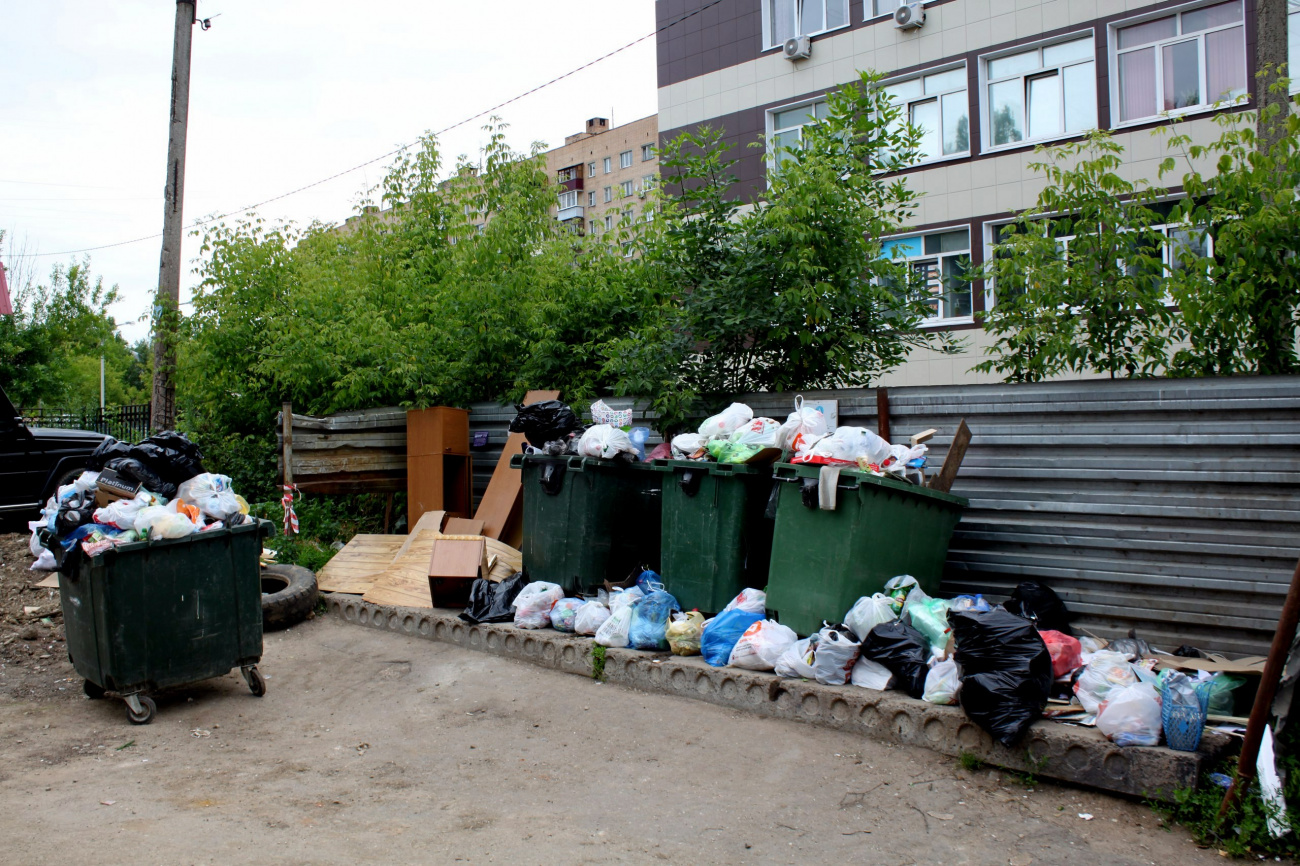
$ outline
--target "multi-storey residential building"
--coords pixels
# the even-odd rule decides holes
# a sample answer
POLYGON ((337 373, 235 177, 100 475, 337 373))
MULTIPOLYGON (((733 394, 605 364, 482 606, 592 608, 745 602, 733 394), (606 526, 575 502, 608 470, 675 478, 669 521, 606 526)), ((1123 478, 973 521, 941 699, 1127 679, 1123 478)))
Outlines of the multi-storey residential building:
MULTIPOLYGON (((772 162, 771 152, 748 146, 759 139, 790 147, 824 107, 824 94, 870 69, 886 75, 885 86, 924 134, 921 161, 905 174, 920 200, 913 229, 889 240, 935 288, 933 327, 967 332, 969 351, 954 357, 919 351, 884 384, 942 384, 981 380, 968 369, 982 357, 987 340, 977 320, 995 301, 990 290, 952 278, 970 263, 980 264, 1011 215, 1034 204, 1043 182, 1030 167, 1037 144, 1066 142, 1093 128, 1108 129, 1125 148, 1125 174, 1157 182, 1164 144, 1149 131, 1172 116, 1183 118, 1182 130, 1201 143, 1218 137, 1213 114, 1251 107, 1255 67, 1255 0, 943 0, 912 4, 924 23, 904 30, 894 21, 899 0, 657 0, 660 31, 658 38, 659 127, 664 140, 706 124, 722 128, 737 164, 737 198, 761 197, 772 162), (785 41, 810 36, 810 56, 787 60, 785 41)), ((1300 63, 1300 2, 1289 0, 1292 61, 1300 63)))
POLYGON ((658 182, 658 131, 657 116, 651 116, 609 129, 607 118, 588 119, 585 131, 565 137, 565 144, 546 153, 546 168, 559 183, 557 218, 583 232, 597 234, 616 228, 625 214, 638 219, 644 214, 646 193, 658 182))

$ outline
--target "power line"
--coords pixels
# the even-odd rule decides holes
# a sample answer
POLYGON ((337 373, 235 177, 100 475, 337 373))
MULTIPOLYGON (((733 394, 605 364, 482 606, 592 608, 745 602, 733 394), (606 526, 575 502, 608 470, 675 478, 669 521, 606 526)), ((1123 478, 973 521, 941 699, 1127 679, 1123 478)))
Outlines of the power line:
MULTIPOLYGON (((690 18, 718 5, 723 0, 712 0, 706 4, 659 27, 653 31, 599 57, 533 88, 434 132, 438 136, 481 118, 557 83, 627 50, 690 18)), ((419 143, 417 140, 339 172, 276 196, 217 215, 194 221, 188 228, 193 229, 239 213, 246 212, 303 192, 397 155, 406 149, 419 143)), ((40 257, 72 255, 112 248, 160 238, 162 233, 156 233, 151 235, 114 243, 74 250, 32 254, 32 257, 40 257)))

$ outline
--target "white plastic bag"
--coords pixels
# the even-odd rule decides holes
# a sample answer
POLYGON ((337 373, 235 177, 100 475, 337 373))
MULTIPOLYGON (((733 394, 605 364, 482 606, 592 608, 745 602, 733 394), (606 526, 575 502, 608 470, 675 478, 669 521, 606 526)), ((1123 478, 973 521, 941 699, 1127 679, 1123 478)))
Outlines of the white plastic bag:
POLYGON ((42 548, 40 553, 35 561, 31 565, 29 570, 36 571, 52 571, 57 569, 57 565, 53 553, 47 549, 42 548))
POLYGON ((141 511, 150 506, 148 499, 137 496, 136 498, 115 500, 102 508, 96 509, 93 514, 93 519, 97 524, 114 526, 123 530, 141 528, 136 525, 141 511))
POLYGON ((241 511, 240 503, 234 493, 231 480, 228 476, 210 473, 202 473, 178 485, 176 497, 199 508, 201 512, 217 519, 224 520, 241 511))
POLYGON ((99 471, 84 471, 74 480, 73 485, 77 492, 84 493, 97 488, 97 484, 99 475, 99 471))
POLYGON ((589 427, 577 444, 577 452, 580 456, 605 459, 611 459, 620 453, 637 454, 627 433, 611 426, 602 424, 589 427))
POLYGON ((143 533, 147 532, 150 539, 177 538, 192 534, 197 528, 188 516, 168 506, 146 506, 136 513, 134 528, 143 533))
POLYGON ((28 525, 31 535, 29 542, 29 550, 34 557, 39 557, 45 549, 40 543, 36 532, 45 525, 45 521, 29 521, 28 525))
POLYGON ((550 628, 550 610, 564 594, 562 588, 555 584, 542 581, 536 581, 526 585, 518 594, 512 604, 515 609, 514 625, 520 628, 550 628))
POLYGON ((871 430, 859 427, 841 426, 832 433, 818 440, 807 450, 798 452, 795 462, 800 462, 799 458, 812 458, 844 464, 856 464, 860 458, 877 465, 890 455, 890 445, 871 430))
POLYGON ((697 433, 683 433, 674 437, 671 441, 671 450, 675 458, 687 458, 704 448, 707 440, 697 433))
POLYGON ((602 400, 596 400, 590 407, 592 418, 594 424, 606 424, 616 427, 626 427, 631 426, 633 418, 633 409, 616 410, 609 406, 602 400))
POLYGON ((750 588, 746 588, 724 607, 720 614, 736 609, 749 613, 764 614, 766 607, 766 596, 764 591, 750 588))
POLYGON ((889 689, 893 682, 893 673, 883 665, 864 656, 860 656, 855 664, 851 673, 851 683, 856 686, 883 691, 889 689))
POLYGON ((621 608, 630 606, 644 596, 644 592, 638 587, 635 586, 624 590, 614 592, 610 594, 608 604, 611 613, 617 613, 621 608))
POLYGON ((891 598, 881 593, 876 593, 871 596, 865 596, 859 599, 844 617, 844 622, 860 640, 864 640, 875 626, 894 620, 897 616, 891 598))
POLYGON ((595 643, 612 648, 625 648, 628 644, 632 615, 631 605, 624 605, 615 611, 604 621, 595 634, 595 643))
POLYGON ((578 609, 574 622, 574 633, 586 635, 595 635, 602 624, 610 617, 611 613, 607 606, 598 601, 590 601, 578 609))
POLYGON ((795 398, 795 411, 790 414, 778 433, 778 446, 784 450, 797 453, 808 449, 815 442, 826 435, 828 431, 825 415, 816 409, 804 407, 802 395, 795 398))
POLYGON ((1162 714, 1160 696, 1150 683, 1137 682, 1130 685, 1111 690, 1096 719, 1097 728, 1119 746, 1154 746, 1159 744, 1162 727, 1162 714))
POLYGON ((816 680, 821 683, 829 685, 843 685, 849 682, 852 670, 860 654, 860 643, 849 634, 844 633, 837 629, 823 628, 819 633, 819 639, 815 647, 812 666, 816 680))
POLYGON ((932 703, 944 705, 952 705, 957 703, 960 686, 960 680, 957 665, 954 660, 948 659, 936 663, 932 666, 927 674, 923 696, 923 700, 932 703))
POLYGON ((814 656, 813 647, 819 638, 816 634, 790 645, 778 660, 775 666, 775 673, 783 677, 815 679, 816 674, 812 666, 814 656))
POLYGON ((729 437, 731 442, 763 448, 776 448, 781 425, 774 419, 763 417, 757 417, 736 429, 729 437))
POLYGON ((1136 682, 1136 677, 1126 655, 1106 650, 1101 650, 1094 654, 1074 685, 1074 691, 1080 702, 1088 713, 1097 713, 1102 703, 1106 701, 1113 689, 1126 687, 1136 682))
POLYGON ((797 639, 797 633, 786 626, 771 620, 762 620, 749 626, 732 649, 728 662, 729 665, 750 670, 773 670, 783 654, 797 639))
POLYGON ((727 438, 736 430, 753 419, 753 410, 745 404, 733 403, 720 413, 705 420, 698 429, 698 434, 706 439, 727 438))

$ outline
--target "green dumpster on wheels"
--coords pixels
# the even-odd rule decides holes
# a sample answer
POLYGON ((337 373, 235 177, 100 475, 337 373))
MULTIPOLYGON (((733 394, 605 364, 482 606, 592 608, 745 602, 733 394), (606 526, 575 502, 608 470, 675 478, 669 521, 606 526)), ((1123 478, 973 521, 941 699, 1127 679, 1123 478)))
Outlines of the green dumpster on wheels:
POLYGON ((896 575, 911 574, 928 594, 937 594, 951 536, 968 501, 960 497, 854 469, 840 469, 834 510, 820 509, 817 486, 822 466, 777 464, 773 472, 780 485, 767 590, 767 605, 781 623, 806 636, 818 630, 823 620, 840 621, 859 597, 882 591, 885 583, 896 575))
POLYGON ((556 457, 523 454, 512 457, 510 467, 521 470, 523 493, 523 564, 529 580, 556 583, 572 594, 603 587, 604 581, 619 582, 643 567, 658 569, 660 556, 661 474, 648 465, 574 456, 556 457))
POLYGON ((257 667, 263 648, 260 556, 263 538, 272 532, 271 522, 259 520, 241 525, 201 532, 176 539, 132 542, 89 557, 76 545, 67 552, 45 532, 43 539, 59 561, 59 584, 68 653, 78 675, 84 678, 86 695, 97 699, 109 691, 125 699, 129 720, 140 725, 152 720, 156 707, 148 692, 226 674, 240 666, 252 692, 261 697, 266 685, 257 667))
POLYGON ((720 611, 745 587, 762 588, 767 582, 773 523, 764 514, 772 486, 772 467, 683 460, 655 460, 655 468, 664 473, 662 500, 661 575, 665 584, 684 610, 698 609, 711 615, 720 611))

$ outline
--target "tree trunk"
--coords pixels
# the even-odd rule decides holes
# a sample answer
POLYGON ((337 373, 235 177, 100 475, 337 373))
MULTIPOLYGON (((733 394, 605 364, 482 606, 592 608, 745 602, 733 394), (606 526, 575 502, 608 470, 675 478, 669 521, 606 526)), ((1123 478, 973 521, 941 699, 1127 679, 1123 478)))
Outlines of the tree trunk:
POLYGON ((1280 76, 1294 76, 1293 70, 1282 68, 1288 61, 1288 0, 1255 0, 1256 34, 1254 55, 1256 75, 1254 86, 1255 103, 1258 112, 1257 125, 1258 149, 1262 152, 1269 150, 1283 134, 1289 99, 1286 90, 1272 87, 1280 76), (1272 113, 1265 109, 1276 106, 1272 113))

